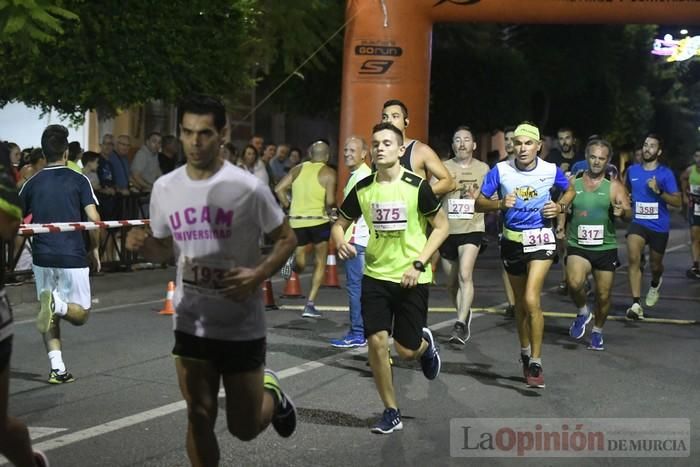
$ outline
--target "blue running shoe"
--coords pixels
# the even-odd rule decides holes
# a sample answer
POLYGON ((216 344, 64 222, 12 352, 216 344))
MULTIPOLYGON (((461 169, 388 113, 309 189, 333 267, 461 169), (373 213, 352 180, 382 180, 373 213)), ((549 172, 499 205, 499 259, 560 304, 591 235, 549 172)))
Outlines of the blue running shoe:
POLYGON ((427 379, 432 380, 436 378, 439 375, 441 367, 441 361, 439 353, 439 346, 435 341, 429 328, 425 327, 423 329, 423 338, 428 342, 428 347, 421 357, 421 366, 424 374, 427 379))
POLYGON ((264 373, 264 388, 274 393, 278 401, 276 409, 271 422, 274 428, 280 436, 286 438, 291 436, 296 429, 297 419, 297 414, 295 406, 290 398, 285 394, 280 385, 279 379, 274 371, 265 368, 264 373))
POLYGON ((570 327, 569 332, 570 336, 575 339, 579 339, 585 335, 586 326, 590 321, 592 317, 591 312, 587 315, 583 315, 579 314, 574 321, 570 327))
POLYGON ((349 334, 339 339, 332 339, 330 342, 331 346, 335 348, 350 348, 363 347, 367 345, 367 342, 364 336, 358 335, 349 334))
POLYGON ((388 408, 384 410, 382 417, 371 430, 372 433, 381 434, 389 434, 395 431, 402 430, 403 428, 399 409, 388 408))
POLYGON ((302 317, 311 318, 321 318, 321 315, 322 316, 320 312, 316 310, 315 306, 307 304, 304 309, 302 315, 302 317))
POLYGON ((591 340, 590 345, 586 348, 590 350, 602 351, 604 350, 603 337, 602 333, 597 332, 593 332, 591 336, 591 340))

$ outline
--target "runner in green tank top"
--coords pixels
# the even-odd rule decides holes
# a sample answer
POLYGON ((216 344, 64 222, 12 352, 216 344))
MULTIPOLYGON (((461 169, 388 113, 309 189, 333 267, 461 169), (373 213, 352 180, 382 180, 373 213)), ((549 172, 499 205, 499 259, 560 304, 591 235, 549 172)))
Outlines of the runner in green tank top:
POLYGON ((368 355, 376 386, 385 408, 383 416, 372 428, 374 433, 388 434, 403 427, 392 380, 390 363, 386 357, 389 335, 393 336, 395 349, 400 357, 407 360, 420 360, 424 375, 431 380, 437 377, 441 366, 438 346, 427 324, 428 298, 428 287, 432 277, 431 270, 425 267, 431 256, 447 237, 449 228, 446 215, 427 182, 401 166, 398 160, 405 150, 402 132, 390 123, 384 122, 373 127, 372 152, 377 169, 376 173, 359 181, 348 194, 339 210, 340 216, 332 228, 332 239, 338 246, 338 256, 344 260, 356 256, 356 248, 345 240, 344 232, 356 218, 363 216, 369 228, 369 238, 365 253, 365 266, 361 289, 361 305, 365 336, 369 346, 368 355), (434 229, 426 239, 426 227, 429 222, 434 229))
POLYGON ((700 279, 700 179, 700 147, 694 152, 694 164, 688 167, 681 176, 681 181, 683 202, 688 208, 688 218, 690 226, 691 236, 691 247, 693 259, 693 264, 691 268, 686 271, 686 277, 693 279, 700 279))
POLYGON ((566 262, 567 280, 569 293, 578 310, 578 314, 571 326, 569 332, 572 337, 579 340, 585 333, 586 326, 592 317, 586 303, 585 284, 589 273, 594 275, 596 300, 595 319, 589 350, 604 350, 602 330, 610 307, 610 292, 613 285, 614 271, 618 265, 617 246, 614 218, 618 216, 630 221, 632 212, 627 191, 623 184, 618 181, 606 178, 605 171, 612 156, 612 147, 606 140, 594 139, 587 144, 585 152, 589 167, 586 171, 572 178, 576 193, 570 213, 566 218, 561 217, 559 221, 566 222, 568 253, 566 262))

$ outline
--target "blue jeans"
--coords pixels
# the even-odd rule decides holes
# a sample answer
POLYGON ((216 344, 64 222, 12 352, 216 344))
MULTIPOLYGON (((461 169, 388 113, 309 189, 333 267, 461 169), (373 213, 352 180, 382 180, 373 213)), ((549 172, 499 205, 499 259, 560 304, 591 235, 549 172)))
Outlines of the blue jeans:
POLYGON ((346 260, 345 263, 346 276, 347 280, 346 284, 349 300, 350 322, 350 334, 364 337, 364 328, 361 310, 361 288, 365 259, 365 247, 353 244, 358 254, 353 258, 346 260))

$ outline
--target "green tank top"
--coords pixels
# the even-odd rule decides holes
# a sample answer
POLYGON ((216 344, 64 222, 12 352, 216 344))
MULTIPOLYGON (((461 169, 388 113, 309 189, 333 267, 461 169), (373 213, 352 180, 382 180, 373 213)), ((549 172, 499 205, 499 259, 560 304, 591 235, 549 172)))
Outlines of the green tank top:
POLYGON ((329 222, 325 209, 325 203, 326 195, 325 188, 318 182, 318 175, 320 171, 326 164, 322 162, 314 162, 308 161, 303 163, 299 174, 292 184, 292 198, 289 215, 290 219, 290 226, 293 228, 299 228, 310 227, 324 224, 329 222))
POLYGON ((586 191, 583 180, 583 173, 575 179, 574 184, 576 194, 572 206, 572 212, 569 219, 567 240, 569 246, 595 251, 603 251, 617 248, 617 244, 614 220, 610 198, 611 181, 606 178, 603 179, 597 189, 593 191, 586 191))
POLYGON ((690 192, 694 199, 700 200, 700 171, 696 165, 693 165, 691 168, 689 178, 689 186, 690 192))

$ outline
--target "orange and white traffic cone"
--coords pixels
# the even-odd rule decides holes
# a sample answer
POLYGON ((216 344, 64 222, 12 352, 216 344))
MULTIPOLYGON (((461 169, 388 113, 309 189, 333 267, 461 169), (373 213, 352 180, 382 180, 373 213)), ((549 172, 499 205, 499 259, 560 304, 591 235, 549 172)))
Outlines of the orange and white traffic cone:
POLYGON ((297 273, 293 271, 290 277, 287 281, 281 298, 305 298, 301 291, 299 279, 297 273))
POLYGON ((159 311, 159 314, 164 315, 173 315, 174 313, 173 300, 175 288, 175 285, 173 281, 168 281, 166 296, 163 309, 159 311))
POLYGON ((323 288, 340 288, 337 269, 336 258, 336 250, 333 242, 330 240, 324 276, 324 280, 322 284, 323 288))
POLYGON ((264 282, 262 287, 264 298, 264 304, 266 310, 276 310, 280 308, 276 304, 274 299, 274 295, 270 278, 267 278, 264 282))

